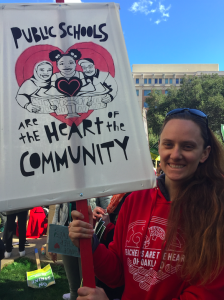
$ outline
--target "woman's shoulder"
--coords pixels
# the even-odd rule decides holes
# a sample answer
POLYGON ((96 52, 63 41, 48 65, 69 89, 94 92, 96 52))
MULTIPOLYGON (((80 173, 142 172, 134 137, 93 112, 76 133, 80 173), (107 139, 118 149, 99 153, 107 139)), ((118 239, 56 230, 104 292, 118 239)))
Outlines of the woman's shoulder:
POLYGON ((157 186, 156 188, 146 189, 144 190, 134 191, 129 194, 125 201, 126 205, 131 205, 132 207, 136 205, 135 204, 139 205, 140 200, 142 204, 144 202, 149 202, 151 198, 152 199, 153 199, 157 192, 157 186))
POLYGON ((28 79, 22 83, 21 88, 27 87, 30 86, 35 86, 35 84, 32 80, 32 78, 28 79))
POLYGON ((58 72, 59 73, 54 73, 51 78, 51 81, 55 81, 59 78, 63 76, 58 72))
POLYGON ((157 187, 153 188, 147 189, 137 191, 133 191, 129 196, 140 198, 138 197, 144 197, 152 195, 156 193, 157 187))
POLYGON ((84 77, 84 76, 83 72, 79 71, 76 71, 75 76, 81 79, 85 78, 84 77))
POLYGON ((32 80, 32 78, 29 79, 23 82, 19 89, 18 94, 26 94, 30 95, 35 91, 39 89, 32 80))

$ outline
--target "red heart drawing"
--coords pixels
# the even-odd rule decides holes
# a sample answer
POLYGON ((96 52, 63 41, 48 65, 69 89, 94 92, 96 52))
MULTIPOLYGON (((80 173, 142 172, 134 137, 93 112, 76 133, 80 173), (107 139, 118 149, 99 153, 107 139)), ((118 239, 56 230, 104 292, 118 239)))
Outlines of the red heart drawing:
POLYGON ((54 246, 55 249, 59 248, 57 249, 61 248, 60 247, 58 243, 57 242, 54 246))
MULTIPOLYGON (((27 80, 33 76, 34 68, 37 63, 43 61, 49 61, 53 66, 53 73, 59 73, 56 62, 52 62, 49 58, 49 53, 54 50, 59 50, 62 54, 63 52, 60 48, 50 45, 35 45, 37 46, 32 46, 23 51, 17 60, 15 68, 15 73, 18 84, 20 86, 27 80)), ((114 61, 110 53, 103 47, 92 42, 84 42, 72 45, 65 53, 72 49, 76 49, 80 51, 82 55, 81 59, 84 58, 91 58, 94 62, 95 67, 101 71, 105 72, 109 72, 112 77, 116 76, 115 75, 114 61)), ((55 113, 51 113, 50 115, 55 118, 64 123, 71 126, 74 122, 77 126, 93 112, 93 110, 89 110, 87 113, 79 113, 80 117, 67 118, 66 119, 67 115, 58 115, 55 113)), ((76 88, 74 89, 73 82, 69 84, 70 80, 67 84, 72 87, 66 95, 67 96, 76 95, 76 88)), ((64 82, 60 84, 61 90, 67 91, 66 90, 63 85, 67 83, 64 82)), ((76 66, 76 70, 82 72, 82 68, 77 64, 76 66)))
POLYGON ((75 78, 71 77, 69 81, 65 78, 60 78, 56 80, 55 85, 58 91, 66 95, 73 96, 77 95, 77 94, 81 88, 82 84, 81 80, 79 78, 75 78))

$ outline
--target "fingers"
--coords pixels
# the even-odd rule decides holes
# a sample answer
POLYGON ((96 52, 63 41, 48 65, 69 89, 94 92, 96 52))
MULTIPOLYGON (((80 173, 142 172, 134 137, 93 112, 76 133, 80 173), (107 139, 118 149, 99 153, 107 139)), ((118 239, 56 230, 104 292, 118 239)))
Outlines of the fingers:
MULTIPOLYGON (((71 213, 71 214, 73 221, 76 220, 82 220, 84 219, 84 215, 78 211, 77 210, 73 210, 71 213)), ((89 221, 91 225, 92 223, 92 213, 91 206, 88 206, 88 211, 89 221)))
POLYGON ((83 214, 76 210, 72 211, 71 215, 73 220, 69 225, 69 236, 74 245, 79 248, 79 239, 82 238, 86 239, 87 238, 92 238, 94 232, 93 227, 93 220, 92 215, 91 206, 88 207, 88 211, 89 219, 90 223, 89 223, 82 221, 84 218, 83 214))
POLYGON ((108 300, 108 299, 103 289, 102 289, 98 287, 94 288, 82 287, 78 289, 78 293, 79 297, 78 296, 77 300, 108 300))
POLYGON ((107 103, 111 102, 111 97, 108 95, 106 95, 101 101, 106 104, 107 103))
POLYGON ((31 112, 37 113, 38 112, 41 110, 41 107, 32 105, 31 112))
POLYGON ((93 218, 94 220, 98 220, 98 219, 103 217, 103 215, 101 214, 93 213, 93 218))
POLYGON ((94 213, 103 214, 105 213, 105 210, 100 207, 95 207, 95 209, 93 211, 94 213))
POLYGON ((37 111, 41 110, 41 107, 36 105, 32 105, 33 111, 35 109, 37 111))
POLYGON ((83 214, 76 210, 73 210, 71 213, 71 214, 73 221, 76 220, 80 220, 84 219, 84 218, 83 214))
POLYGON ((79 247, 79 239, 82 238, 92 238, 94 232, 93 227, 92 225, 83 221, 79 220, 75 220, 69 224, 69 236, 71 240, 76 247, 79 247))
POLYGON ((69 225, 69 229, 70 229, 75 232, 88 232, 88 230, 93 229, 92 224, 79 220, 73 220, 69 225))
POLYGON ((105 214, 102 218, 102 219, 105 223, 104 224, 106 227, 110 222, 110 218, 108 214, 105 214))
POLYGON ((77 290, 79 296, 86 296, 91 293, 91 291, 95 290, 93 288, 83 287, 82 287, 77 290))
POLYGON ((93 218, 94 220, 98 220, 99 218, 103 218, 103 216, 105 213, 107 211, 99 207, 96 207, 93 211, 93 218))

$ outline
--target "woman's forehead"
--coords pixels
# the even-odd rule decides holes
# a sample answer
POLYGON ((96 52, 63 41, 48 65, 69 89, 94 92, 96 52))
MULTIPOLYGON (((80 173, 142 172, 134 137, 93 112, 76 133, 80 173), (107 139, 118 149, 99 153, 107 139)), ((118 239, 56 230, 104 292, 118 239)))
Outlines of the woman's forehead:
POLYGON ((59 63, 61 61, 76 61, 70 56, 66 55, 62 57, 59 59, 59 63))
POLYGON ((45 67, 51 67, 52 69, 52 65, 47 63, 43 63, 43 64, 38 65, 38 68, 45 67))
POLYGON ((194 122, 190 120, 178 119, 173 119, 169 121, 168 121, 163 129, 162 133, 161 134, 161 139, 180 140, 186 140, 184 139, 191 140, 197 140, 200 138, 202 139, 200 127, 194 122))

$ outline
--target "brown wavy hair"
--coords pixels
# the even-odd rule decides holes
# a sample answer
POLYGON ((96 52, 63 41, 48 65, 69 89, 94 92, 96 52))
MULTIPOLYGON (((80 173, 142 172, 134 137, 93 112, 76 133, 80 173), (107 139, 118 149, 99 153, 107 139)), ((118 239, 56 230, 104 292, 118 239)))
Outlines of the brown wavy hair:
POLYGON ((204 149, 209 145, 212 147, 208 158, 204 163, 199 163, 198 167, 193 177, 182 185, 176 198, 172 201, 171 208, 168 220, 168 225, 166 233, 166 250, 171 245, 177 235, 179 228, 183 232, 185 243, 183 250, 185 258, 181 271, 181 276, 192 284, 200 280, 201 285, 213 281, 220 273, 224 267, 224 169, 224 148, 207 125, 206 120, 186 111, 182 113, 172 115, 166 118, 163 125, 162 130, 170 119, 184 119, 193 121, 200 127, 201 135, 204 141, 204 149))

